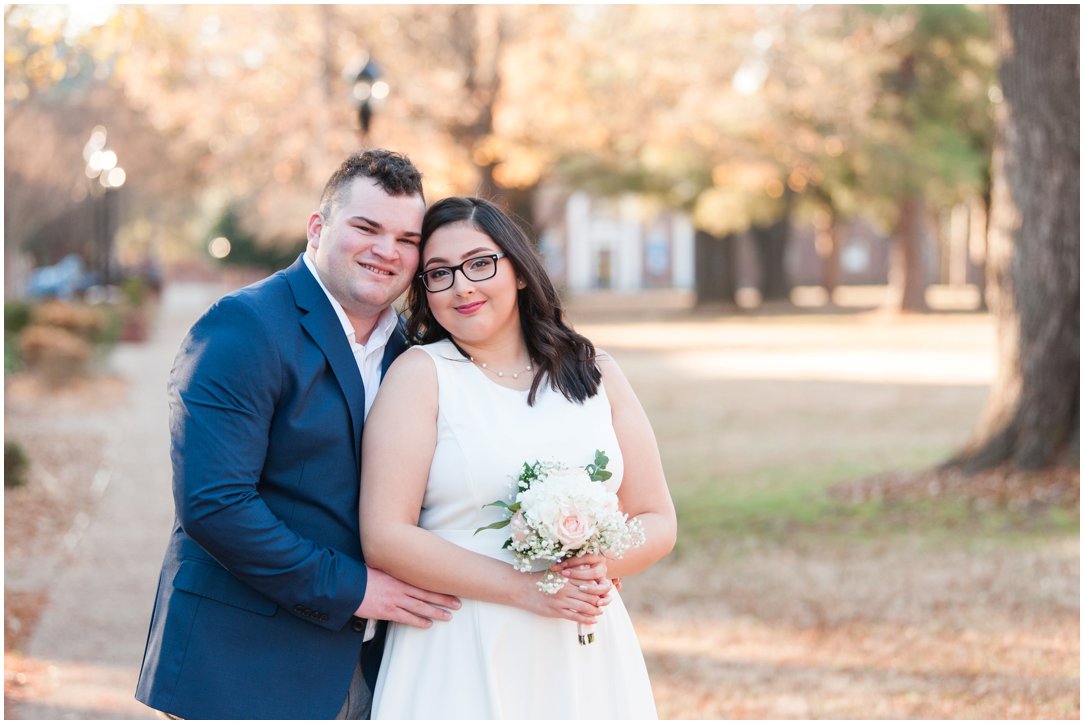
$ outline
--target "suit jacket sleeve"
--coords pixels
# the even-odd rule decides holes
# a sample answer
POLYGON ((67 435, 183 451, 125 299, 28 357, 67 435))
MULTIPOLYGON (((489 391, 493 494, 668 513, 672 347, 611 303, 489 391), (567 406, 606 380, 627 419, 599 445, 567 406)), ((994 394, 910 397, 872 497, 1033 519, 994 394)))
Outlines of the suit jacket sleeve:
POLYGON ((350 619, 365 594, 366 572, 364 562, 299 535, 271 511, 257 490, 269 442, 269 429, 283 385, 283 355, 262 316, 244 300, 229 296, 216 304, 192 329, 181 348, 169 379, 174 497, 179 520, 186 533, 236 577, 296 615, 309 608, 306 620, 332 630, 340 630, 350 619))

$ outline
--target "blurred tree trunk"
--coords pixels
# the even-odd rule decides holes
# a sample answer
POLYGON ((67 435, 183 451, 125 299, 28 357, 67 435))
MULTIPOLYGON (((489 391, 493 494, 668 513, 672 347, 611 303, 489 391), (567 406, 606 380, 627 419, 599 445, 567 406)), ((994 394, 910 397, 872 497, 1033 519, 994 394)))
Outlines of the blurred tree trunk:
POLYGON ((988 182, 984 188, 983 195, 971 203, 971 221, 976 224, 977 229, 969 230, 969 258, 975 265, 978 275, 976 282, 978 293, 978 300, 977 311, 989 312, 988 289, 989 275, 988 271, 989 245, 990 186, 988 182))
POLYGON ((992 195, 992 168, 988 168, 983 175, 983 181, 981 193, 971 204, 971 220, 976 224, 977 228, 969 232, 969 237, 974 238, 974 243, 969 242, 969 258, 975 265, 978 276, 976 282, 979 295, 977 310, 985 312, 989 310, 988 285, 990 278, 990 273, 988 268, 990 227, 992 195))
POLYGON ((538 183, 525 188, 502 188, 492 197, 494 201, 504 207, 510 214, 512 218, 521 228, 537 248, 539 237, 536 227, 535 211, 534 207, 535 193, 538 187, 538 183))
POLYGON ((466 149, 477 174, 477 186, 473 195, 488 199, 492 199, 499 186, 494 176, 494 172, 501 159, 490 147, 489 143, 494 133, 494 112, 502 87, 500 60, 503 49, 505 32, 500 7, 463 5, 452 9, 452 18, 456 36, 451 42, 464 73, 464 106, 472 111, 466 120, 455 124, 449 129, 456 142, 466 149))
MULTIPOLYGON (((904 192, 899 199, 896 220, 891 236, 892 244, 889 275, 890 297, 889 306, 897 311, 920 312, 928 311, 925 294, 928 283, 925 264, 924 253, 926 222, 925 217, 926 204, 921 189, 922 180, 917 181, 919 188, 915 188, 916 181, 912 178, 909 192, 904 192)), ((916 69, 917 58, 915 53, 908 53, 903 57, 897 70, 892 79, 894 89, 904 101, 912 100, 919 89, 919 79, 916 69)), ((901 114, 900 123, 909 136, 914 133, 915 120, 910 112, 901 114)), ((904 109, 910 104, 904 102, 904 109)))
POLYGON ((784 193, 783 214, 775 222, 765 225, 753 225, 750 230, 757 253, 760 270, 760 287, 761 301, 789 301, 791 288, 785 266, 785 256, 790 236, 791 216, 793 210, 795 194, 788 187, 784 193))
POLYGON ((897 221, 892 233, 892 257, 890 283, 893 293, 891 304, 897 311, 922 312, 928 311, 925 297, 928 281, 925 259, 926 230, 925 201, 921 193, 914 193, 903 198, 899 204, 897 221))
MULTIPOLYGON (((314 71, 320 85, 323 108, 333 108, 340 99, 336 92, 336 84, 342 82, 335 56, 335 30, 343 25, 333 5, 318 5, 320 35, 319 54, 314 71)), ((337 160, 331 157, 326 140, 309 144, 302 163, 310 169, 319 169, 318 173, 326 173, 325 169, 334 168, 337 160)), ((315 139, 330 139, 333 135, 331 131, 333 117, 331 113, 313 114, 315 139)), ((363 148, 368 145, 359 128, 359 145, 363 148)))
POLYGON ((717 237, 706 231, 697 229, 694 236, 695 252, 695 276, 696 304, 724 303, 736 306, 736 234, 729 234, 724 237, 717 237))
POLYGON ((827 206, 815 217, 815 237, 814 244, 817 255, 820 257, 822 266, 822 286, 826 293, 828 304, 835 304, 835 292, 839 285, 841 270, 840 222, 832 206, 827 206))
POLYGON ((997 136, 994 152, 988 267, 999 336, 999 368, 989 401, 973 438, 949 464, 973 471, 1006 462, 1022 470, 1079 462, 1079 195, 1079 6, 1032 6, 1010 5, 997 8, 1001 83, 1004 99, 997 110, 997 136))

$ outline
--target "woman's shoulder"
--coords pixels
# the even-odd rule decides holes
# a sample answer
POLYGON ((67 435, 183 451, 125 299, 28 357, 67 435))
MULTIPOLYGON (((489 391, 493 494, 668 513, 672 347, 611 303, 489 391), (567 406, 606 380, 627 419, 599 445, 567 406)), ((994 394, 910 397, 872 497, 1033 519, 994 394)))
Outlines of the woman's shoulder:
POLYGON ((387 374, 390 375, 394 372, 401 375, 405 372, 414 372, 435 369, 431 351, 427 349, 430 345, 410 346, 398 356, 389 368, 387 374))
POLYGON ((408 401, 416 405, 419 401, 434 397, 438 388, 437 371, 433 360, 418 347, 411 347, 399 355, 388 369, 381 382, 377 398, 378 404, 382 398, 393 400, 396 404, 408 401))
POLYGON ((606 350, 596 349, 595 361, 601 376, 600 390, 610 401, 612 405, 615 401, 619 403, 622 399, 634 394, 628 381, 619 364, 606 350))
POLYGON ((400 355, 389 369, 388 374, 396 373, 396 377, 424 375, 430 379, 435 379, 438 367, 442 366, 445 361, 459 362, 465 360, 462 354, 450 340, 446 339, 431 343, 411 346, 400 355))
POLYGON ((430 356, 446 356, 450 353, 456 356, 460 356, 457 349, 450 339, 444 339, 425 344, 414 345, 409 349, 423 351, 430 356))
POLYGON ((451 339, 444 339, 432 343, 416 345, 408 349, 413 350, 418 350, 418 354, 426 354, 436 365, 441 365, 445 362, 450 362, 461 363, 468 359, 461 350, 454 343, 451 339))
POLYGON ((600 348, 596 348, 595 353, 595 363, 599 370, 604 381, 608 375, 612 376, 621 374, 620 367, 614 358, 605 350, 600 348))

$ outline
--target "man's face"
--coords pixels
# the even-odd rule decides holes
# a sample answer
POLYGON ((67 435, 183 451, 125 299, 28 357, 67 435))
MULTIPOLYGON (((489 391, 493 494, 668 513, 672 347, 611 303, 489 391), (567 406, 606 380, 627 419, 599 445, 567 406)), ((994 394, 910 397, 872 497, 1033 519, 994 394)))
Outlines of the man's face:
POLYGON ((352 180, 341 192, 326 218, 318 211, 310 218, 308 228, 308 251, 325 286, 343 307, 354 326, 358 341, 364 341, 379 315, 408 288, 418 266, 420 231, 425 208, 421 196, 393 196, 388 194, 372 179, 361 177, 352 180))

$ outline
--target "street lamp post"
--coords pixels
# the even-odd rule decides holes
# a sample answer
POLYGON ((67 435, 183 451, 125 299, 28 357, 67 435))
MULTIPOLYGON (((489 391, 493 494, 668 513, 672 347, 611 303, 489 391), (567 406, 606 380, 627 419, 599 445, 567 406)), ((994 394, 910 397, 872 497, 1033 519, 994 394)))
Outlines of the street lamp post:
POLYGON ((96 126, 84 148, 85 174, 90 181, 97 180, 98 184, 92 184, 91 195, 99 209, 96 235, 98 244, 97 257, 95 266, 101 278, 101 283, 108 284, 113 280, 112 260, 113 254, 113 235, 112 222, 115 215, 112 208, 116 201, 114 192, 123 186, 126 180, 126 172, 118 164, 117 154, 107 147, 107 130, 102 126, 96 126))
POLYGON ((388 83, 380 79, 383 71, 371 56, 365 59, 360 69, 353 77, 352 96, 356 106, 361 138, 363 142, 368 138, 374 112, 383 102, 390 90, 388 83))

